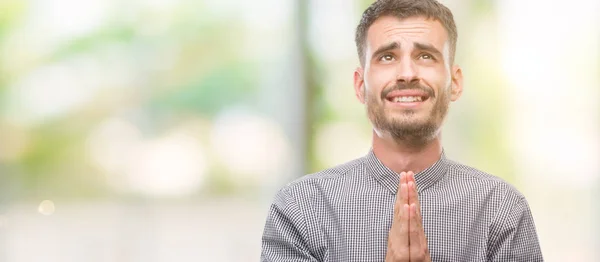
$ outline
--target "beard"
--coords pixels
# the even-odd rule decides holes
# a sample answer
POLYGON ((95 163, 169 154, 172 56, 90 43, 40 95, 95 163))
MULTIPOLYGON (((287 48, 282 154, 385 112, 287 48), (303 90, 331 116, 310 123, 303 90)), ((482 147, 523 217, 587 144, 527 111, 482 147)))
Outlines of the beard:
POLYGON ((408 145, 414 147, 420 147, 425 145, 439 134, 440 127, 447 113, 450 101, 449 94, 450 86, 440 92, 437 98, 432 89, 415 82, 409 84, 399 83, 395 86, 389 87, 383 90, 381 94, 381 98, 377 99, 376 94, 370 93, 366 95, 366 105, 368 116, 374 127, 379 132, 383 132, 389 134, 396 142, 408 145), (419 116, 415 110, 407 109, 387 111, 384 104, 388 93, 395 90, 421 90, 427 93, 430 97, 424 103, 434 100, 434 105, 425 116, 419 116))

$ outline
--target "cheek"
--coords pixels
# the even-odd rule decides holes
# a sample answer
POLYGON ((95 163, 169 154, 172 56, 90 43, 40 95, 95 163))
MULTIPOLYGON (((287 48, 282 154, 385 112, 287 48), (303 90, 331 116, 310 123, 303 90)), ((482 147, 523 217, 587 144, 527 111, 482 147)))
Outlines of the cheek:
POLYGON ((367 93, 379 94, 386 86, 394 84, 396 79, 395 70, 391 67, 383 67, 371 68, 371 70, 366 71, 365 77, 364 82, 365 80, 365 89, 367 93))
POLYGON ((451 78, 448 72, 442 67, 438 68, 425 68, 420 71, 422 80, 431 87, 434 88, 434 92, 436 93, 436 96, 445 95, 450 92, 451 84, 451 78))

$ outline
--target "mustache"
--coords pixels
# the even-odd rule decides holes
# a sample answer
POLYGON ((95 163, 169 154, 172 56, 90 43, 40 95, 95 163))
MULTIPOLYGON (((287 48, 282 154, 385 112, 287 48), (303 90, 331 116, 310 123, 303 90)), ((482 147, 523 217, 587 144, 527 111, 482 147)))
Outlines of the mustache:
POLYGON ((398 82, 396 85, 385 88, 382 92, 381 97, 382 100, 385 100, 387 96, 390 92, 396 91, 407 90, 419 90, 424 92, 431 98, 435 98, 435 94, 432 88, 423 85, 418 82, 409 82, 408 84, 404 82, 398 82))

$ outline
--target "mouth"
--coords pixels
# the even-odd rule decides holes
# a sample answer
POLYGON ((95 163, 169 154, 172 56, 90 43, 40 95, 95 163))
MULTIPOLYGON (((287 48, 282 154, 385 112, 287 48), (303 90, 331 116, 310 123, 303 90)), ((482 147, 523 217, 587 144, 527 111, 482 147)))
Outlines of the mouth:
POLYGON ((397 106, 406 107, 416 107, 423 104, 432 97, 435 97, 432 91, 425 88, 416 88, 414 89, 410 89, 392 90, 383 94, 384 98, 393 105, 397 106))
POLYGON ((429 96, 422 96, 420 95, 416 96, 412 95, 414 96, 390 96, 386 97, 386 100, 393 103, 410 103, 423 102, 429 99, 429 96))

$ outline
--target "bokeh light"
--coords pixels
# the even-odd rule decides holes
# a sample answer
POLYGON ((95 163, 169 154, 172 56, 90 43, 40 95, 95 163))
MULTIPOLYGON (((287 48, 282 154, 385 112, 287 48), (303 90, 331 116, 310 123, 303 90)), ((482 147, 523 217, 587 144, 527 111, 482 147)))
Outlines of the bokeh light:
POLYGON ((55 211, 55 205, 53 201, 49 200, 45 200, 41 202, 38 207, 38 211, 40 214, 48 216, 53 214, 55 211))
POLYGON ((243 110, 236 109, 222 113, 216 118, 211 133, 211 145, 219 157, 220 161, 232 172, 239 175, 249 177, 259 182, 266 182, 279 171, 289 158, 289 145, 283 132, 275 123, 261 116, 249 113, 243 110))

